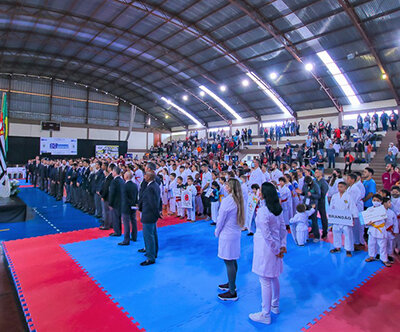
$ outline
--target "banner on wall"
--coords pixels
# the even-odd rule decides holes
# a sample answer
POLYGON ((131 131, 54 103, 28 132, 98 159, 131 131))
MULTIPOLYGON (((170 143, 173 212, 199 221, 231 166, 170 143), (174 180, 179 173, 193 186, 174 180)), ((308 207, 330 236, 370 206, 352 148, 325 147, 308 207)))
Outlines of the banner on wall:
POLYGON ((52 155, 77 155, 77 139, 67 138, 60 138, 40 137, 40 154, 48 153, 52 155))
POLYGON ((119 146, 117 145, 96 145, 95 152, 96 158, 105 158, 103 157, 118 158, 119 156, 119 146))

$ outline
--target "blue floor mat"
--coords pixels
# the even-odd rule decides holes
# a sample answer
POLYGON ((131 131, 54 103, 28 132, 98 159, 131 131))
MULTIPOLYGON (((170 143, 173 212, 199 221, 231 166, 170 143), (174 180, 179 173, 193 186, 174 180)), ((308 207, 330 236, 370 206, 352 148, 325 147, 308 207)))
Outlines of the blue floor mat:
POLYGON ((341 298, 383 266, 379 262, 365 263, 366 252, 358 252, 351 258, 346 257, 344 252, 337 254, 330 254, 331 245, 325 242, 311 243, 304 247, 297 247, 289 235, 288 240, 288 252, 284 260, 284 271, 280 278, 281 292, 281 312, 280 316, 272 315, 272 325, 268 326, 251 322, 247 314, 261 310, 261 297, 258 277, 251 272, 253 243, 251 237, 242 235, 242 256, 238 263, 239 269, 237 282, 239 301, 231 303, 220 302, 217 298, 217 285, 227 281, 224 263, 217 256, 217 240, 214 236, 214 229, 203 221, 193 224, 184 224, 159 228, 160 256, 155 265, 144 267, 138 265, 145 258, 136 251, 143 246, 143 239, 140 231, 138 242, 127 247, 118 246, 119 238, 104 238, 64 245, 68 253, 132 316, 139 322, 140 326, 150 332, 155 331, 256 331, 260 330, 277 331, 297 331, 311 322, 341 298))
POLYGON ((0 241, 7 240, 11 240, 39 236, 89 228, 98 227, 99 224, 95 217, 88 215, 68 204, 58 201, 53 197, 36 188, 21 188, 18 195, 26 204, 34 210, 34 218, 23 222, 10 223, 4 222, 0 222, 0 241))

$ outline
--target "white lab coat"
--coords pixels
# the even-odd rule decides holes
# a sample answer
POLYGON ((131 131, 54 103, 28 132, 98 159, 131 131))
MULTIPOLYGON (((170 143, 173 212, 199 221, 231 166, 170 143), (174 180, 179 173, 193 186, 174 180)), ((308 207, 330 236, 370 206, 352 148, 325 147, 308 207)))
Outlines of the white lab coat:
POLYGON ((266 206, 262 206, 258 210, 256 218, 256 232, 254 236, 254 245, 253 258, 252 271, 256 274, 262 277, 275 278, 281 274, 283 269, 283 260, 275 255, 280 253, 281 243, 281 221, 280 216, 276 216, 271 213, 266 206))
POLYGON ((308 236, 308 222, 309 218, 315 211, 315 209, 311 208, 311 209, 301 213, 297 212, 290 220, 290 225, 291 233, 296 244, 300 245, 301 246, 305 244, 307 240, 308 236))
POLYGON ((240 258, 240 248, 241 228, 237 222, 237 206, 233 199, 232 195, 230 195, 224 199, 221 204, 220 207, 216 226, 215 235, 219 239, 218 244, 218 257, 225 260, 236 260, 240 258))

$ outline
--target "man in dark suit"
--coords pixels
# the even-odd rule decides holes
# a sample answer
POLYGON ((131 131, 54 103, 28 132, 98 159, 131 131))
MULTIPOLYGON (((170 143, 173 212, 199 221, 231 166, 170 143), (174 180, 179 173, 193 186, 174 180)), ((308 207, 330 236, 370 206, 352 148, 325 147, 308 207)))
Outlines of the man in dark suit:
POLYGON ((142 212, 141 221, 143 225, 143 234, 145 245, 145 249, 140 249, 139 252, 145 252, 147 259, 140 264, 143 266, 154 264, 158 253, 158 240, 156 223, 160 216, 160 187, 155 181, 156 177, 154 172, 147 172, 145 175, 145 180, 147 184, 146 188, 143 191, 139 204, 139 210, 142 212))
POLYGON ((112 172, 113 176, 113 179, 110 186, 109 195, 109 205, 111 210, 112 220, 112 224, 114 231, 110 236, 121 236, 121 202, 122 190, 124 182, 120 175, 121 171, 119 167, 115 166, 112 172))
POLYGON ((111 212, 109 205, 109 191, 111 183, 113 179, 112 170, 115 166, 114 164, 107 165, 107 163, 102 164, 104 165, 103 170, 105 174, 105 179, 101 188, 100 193, 102 200, 102 213, 103 225, 99 228, 102 230, 109 230, 112 223, 111 212))
POLYGON ((95 184, 94 183, 95 191, 94 199, 95 205, 95 214, 96 218, 101 219, 102 219, 102 212, 101 197, 100 192, 102 188, 105 178, 103 171, 101 168, 102 167, 102 163, 101 161, 97 161, 95 167, 96 167, 95 178, 94 180, 95 184))
POLYGON ((73 162, 74 161, 70 160, 69 165, 65 166, 66 173, 65 176, 66 197, 66 203, 71 203, 72 201, 72 176, 74 171, 73 168, 73 162))
POLYGON ((136 184, 132 180, 133 174, 129 171, 124 174, 125 183, 123 186, 121 210, 122 214, 122 219, 124 227, 124 240, 118 245, 129 245, 131 235, 132 241, 137 242, 137 228, 136 215, 138 200, 138 188, 136 184), (131 234, 129 233, 131 228, 131 234))

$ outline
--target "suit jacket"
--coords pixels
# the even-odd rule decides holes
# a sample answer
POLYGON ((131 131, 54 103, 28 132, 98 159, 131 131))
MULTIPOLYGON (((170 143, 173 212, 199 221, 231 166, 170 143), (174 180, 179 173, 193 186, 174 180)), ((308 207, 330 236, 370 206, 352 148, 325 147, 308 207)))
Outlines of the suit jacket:
POLYGON ((156 223, 160 215, 159 209, 160 199, 160 186, 154 181, 147 185, 147 186, 143 192, 141 200, 139 205, 139 209, 142 213, 141 220, 142 223, 156 223))
POLYGON ((123 214, 127 214, 131 213, 132 209, 131 208, 132 206, 136 206, 138 203, 138 188, 137 184, 131 181, 127 181, 123 186, 122 198, 121 207, 121 211, 123 214))
POLYGON ((122 190, 123 188, 124 182, 120 176, 117 176, 117 177, 113 179, 110 185, 109 194, 109 204, 112 208, 118 210, 120 213, 121 209, 122 190))
POLYGON ((112 174, 109 174, 103 183, 102 187, 100 191, 100 194, 103 199, 108 202, 109 200, 109 191, 111 183, 113 179, 112 174))
POLYGON ((89 183, 88 186, 87 191, 92 195, 94 195, 96 191, 95 182, 95 173, 91 173, 89 174, 88 183, 89 183))
POLYGON ((97 171, 96 170, 95 177, 95 190, 96 192, 100 192, 102 188, 103 184, 105 180, 105 176, 104 173, 101 169, 97 171))

